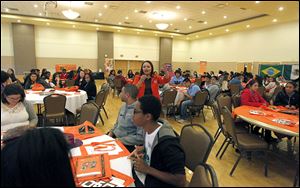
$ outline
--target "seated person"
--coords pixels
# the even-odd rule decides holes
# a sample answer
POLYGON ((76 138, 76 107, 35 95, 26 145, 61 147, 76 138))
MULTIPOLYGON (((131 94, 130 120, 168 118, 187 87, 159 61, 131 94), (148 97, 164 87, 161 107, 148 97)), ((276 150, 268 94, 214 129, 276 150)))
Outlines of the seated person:
POLYGON ((282 91, 279 92, 276 97, 274 103, 274 105, 279 106, 283 106, 289 109, 293 109, 292 110, 300 108, 299 107, 299 93, 295 90, 296 86, 297 85, 293 82, 288 82, 282 91))
POLYGON ((119 112, 118 118, 114 126, 110 131, 108 135, 121 141, 130 152, 131 152, 136 148, 133 146, 143 144, 144 140, 144 132, 142 128, 135 125, 134 124, 132 119, 134 111, 134 108, 137 102, 137 98, 138 90, 136 86, 134 85, 128 84, 123 87, 121 92, 120 95, 121 100, 126 103, 121 107, 121 108, 119 112))
POLYGON ((75 184, 69 158, 70 148, 68 143, 64 135, 60 130, 52 128, 43 128, 37 129, 29 129, 18 135, 12 139, 5 141, 3 149, 1 151, 1 187, 41 187, 48 186, 55 187, 59 186, 66 187, 75 187, 75 184))
POLYGON ((79 75, 77 77, 75 81, 75 86, 79 86, 79 87, 85 83, 84 76, 85 78, 85 74, 83 70, 80 70, 79 75))
POLYGON ((170 83, 172 85, 178 85, 182 84, 182 83, 184 79, 181 75, 181 71, 180 70, 176 70, 175 73, 175 75, 171 78, 170 83))
POLYGON ((17 83, 21 85, 22 85, 21 81, 20 80, 16 78, 14 70, 11 68, 10 67, 7 71, 7 72, 10 76, 11 77, 12 83, 17 83))
POLYGON ((198 85, 194 84, 192 84, 189 78, 186 78, 183 82, 184 84, 188 89, 186 93, 184 93, 186 100, 181 103, 180 114, 180 119, 177 121, 181 123, 186 123, 186 120, 188 115, 187 111, 187 107, 193 103, 193 98, 196 94, 196 93, 200 91, 200 87, 198 85))
POLYGON ((206 103, 209 105, 213 104, 213 103, 215 100, 217 96, 220 92, 220 88, 217 84, 217 78, 216 76, 210 77, 212 76, 208 75, 207 74, 206 79, 207 84, 208 84, 206 89, 208 90, 209 94, 209 101, 206 103))
POLYGON ((234 78, 233 79, 229 81, 229 88, 231 84, 232 85, 239 85, 240 91, 243 90, 244 87, 242 85, 243 75, 239 73, 236 73, 234 78))
POLYGON ((125 78, 122 74, 122 70, 118 70, 117 72, 117 76, 115 76, 115 79, 120 79, 121 81, 121 87, 119 91, 118 90, 119 94, 121 92, 121 88, 127 84, 127 82, 125 78))
POLYGON ((274 78, 273 77, 269 77, 269 81, 268 85, 265 86, 265 94, 267 98, 267 99, 271 99, 277 86, 277 84, 274 78))
POLYGON ((86 100, 95 100, 97 92, 97 89, 94 78, 92 77, 91 73, 87 73, 86 75, 85 73, 85 83, 82 85, 81 85, 80 89, 86 91, 87 93, 88 99, 86 100))
POLYGON ((247 88, 244 89, 241 94, 241 105, 245 105, 249 106, 260 107, 262 105, 268 105, 268 104, 263 97, 259 94, 257 90, 258 90, 258 82, 254 80, 252 80, 248 83, 247 88))
POLYGON ((276 82, 282 83, 283 81, 283 83, 286 82, 287 82, 283 76, 284 75, 279 74, 281 75, 278 75, 277 79, 276 77, 276 82))
POLYGON ((51 72, 48 71, 44 72, 43 76, 41 76, 40 81, 40 83, 46 88, 52 88, 56 86, 51 82, 49 81, 50 77, 50 73, 51 72))
POLYGON ((30 73, 29 78, 28 77, 27 81, 24 86, 24 89, 32 89, 32 87, 36 84, 41 82, 38 80, 38 75, 35 73, 30 73))
POLYGON ((36 114, 31 103, 25 101, 25 94, 24 90, 21 85, 16 84, 12 84, 5 87, 1 96, 1 131, 5 131, 12 128, 16 127, 29 125, 32 126, 36 126, 38 121, 37 115, 36 114))
POLYGON ((6 86, 10 84, 12 84, 12 80, 10 76, 7 72, 3 71, 1 71, 1 93, 2 93, 5 87, 6 86))
POLYGON ((68 77, 68 73, 67 75, 66 69, 63 69, 60 75, 60 79, 62 80, 66 80, 68 77))
POLYGON ((133 120, 134 124, 144 129, 145 133, 144 145, 136 148, 129 157, 133 163, 133 177, 135 180, 135 186, 138 187, 142 186, 149 187, 165 187, 176 186, 180 187, 184 186, 186 181, 185 170, 185 154, 171 126, 165 121, 158 120, 161 112, 161 103, 156 97, 149 95, 140 98, 135 106, 133 120))

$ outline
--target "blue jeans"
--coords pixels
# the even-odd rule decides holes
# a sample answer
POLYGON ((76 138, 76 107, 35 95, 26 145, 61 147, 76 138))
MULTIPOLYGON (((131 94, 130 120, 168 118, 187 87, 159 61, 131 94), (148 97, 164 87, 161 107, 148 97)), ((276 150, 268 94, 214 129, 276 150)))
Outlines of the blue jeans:
POLYGON ((180 118, 186 120, 188 116, 187 109, 187 107, 193 103, 192 100, 185 100, 187 101, 183 101, 181 105, 181 109, 180 114, 181 112, 180 118))

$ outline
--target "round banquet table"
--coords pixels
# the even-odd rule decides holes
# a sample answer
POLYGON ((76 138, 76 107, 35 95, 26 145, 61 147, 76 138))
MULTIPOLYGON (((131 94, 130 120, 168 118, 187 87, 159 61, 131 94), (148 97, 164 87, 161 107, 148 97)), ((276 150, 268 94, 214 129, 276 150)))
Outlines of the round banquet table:
MULTIPOLYGON (((67 99, 65 108, 74 114, 76 114, 76 109, 80 108, 82 105, 83 104, 87 102, 87 94, 85 91, 81 90, 80 90, 77 92, 68 92, 59 90, 55 90, 54 93, 56 94, 60 94, 65 95, 67 99)), ((37 91, 27 90, 25 91, 26 95, 26 101, 27 101, 33 104, 43 104, 43 99, 48 95, 46 94, 42 94, 42 91, 37 91)), ((45 92, 49 92, 50 90, 51 89, 46 89, 45 92)))
POLYGON ((299 115, 291 115, 278 112, 264 109, 258 107, 246 106, 242 106, 238 107, 233 110, 233 114, 242 119, 252 124, 272 131, 290 136, 294 136, 299 137, 299 115), (288 120, 294 123, 293 125, 288 125, 280 124, 276 122, 272 121, 275 119, 283 119, 288 120), (261 113, 259 114, 251 114, 250 111, 258 111, 261 113))

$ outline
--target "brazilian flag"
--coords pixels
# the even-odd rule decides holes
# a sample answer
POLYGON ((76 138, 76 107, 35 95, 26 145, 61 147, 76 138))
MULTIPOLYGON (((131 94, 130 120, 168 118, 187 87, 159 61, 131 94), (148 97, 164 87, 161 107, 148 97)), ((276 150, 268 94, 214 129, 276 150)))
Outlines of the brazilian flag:
POLYGON ((267 75, 271 77, 276 77, 281 74, 282 76, 283 72, 283 65, 260 65, 260 76, 265 77, 263 76, 267 75))

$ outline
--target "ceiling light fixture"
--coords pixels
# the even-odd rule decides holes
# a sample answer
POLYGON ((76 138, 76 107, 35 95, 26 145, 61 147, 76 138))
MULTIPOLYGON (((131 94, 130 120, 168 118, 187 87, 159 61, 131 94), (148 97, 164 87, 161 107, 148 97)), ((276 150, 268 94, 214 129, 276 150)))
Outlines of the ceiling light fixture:
POLYGON ((39 6, 36 4, 35 3, 34 8, 37 8, 39 6))
POLYGON ((136 9, 133 11, 136 13, 139 11, 136 9))
POLYGON ((146 3, 150 4, 152 2, 150 1, 146 1, 146 3))
POLYGON ((189 29, 192 29, 192 26, 189 26, 189 29))
POLYGON ((204 24, 207 24, 209 22, 205 21, 204 24))
POLYGON ((127 16, 124 18, 127 20, 130 18, 127 16))
POLYGON ((77 26, 74 25, 71 27, 75 28, 77 26))
POLYGON ((107 6, 105 3, 104 8, 108 8, 108 4, 107 6))
POLYGON ((246 25, 247 28, 251 27, 249 26, 251 25, 246 25))
POLYGON ((177 7, 176 5, 176 9, 180 10, 178 9, 182 8, 178 5, 177 7))
POLYGON ((102 16, 102 13, 98 13, 98 16, 102 16))
POLYGON ((164 30, 168 28, 169 24, 165 23, 160 23, 156 24, 156 27, 160 30, 164 30))
POLYGON ((209 33, 209 35, 214 35, 211 33, 209 33))
POLYGON ((279 7, 278 9, 279 11, 283 11, 284 9, 284 7, 279 7))
POLYGON ((22 20, 17 20, 18 23, 22 22, 20 21, 22 20))
POLYGON ((229 29, 224 30, 227 32, 229 32, 229 29))
POLYGON ((7 8, 4 9, 6 10, 4 11, 9 12, 9 9, 7 8))
POLYGON ((224 19, 228 19, 227 18, 226 14, 225 16, 223 16, 224 19))
POLYGON ((205 14, 206 14, 206 11, 203 11, 200 13, 205 14))
POLYGON ((42 13, 39 13, 39 16, 42 16, 42 13))
POLYGON ((277 19, 273 19, 272 22, 277 22, 277 19))
POLYGON ((259 1, 255 1, 256 4, 259 4, 261 2, 259 1))
POLYGON ((69 19, 73 19, 71 20, 78 18, 80 14, 79 13, 72 10, 71 9, 71 0, 70 2, 70 6, 69 10, 63 10, 62 12, 65 17, 69 19))
POLYGON ((50 23, 46 23, 46 25, 50 25, 50 23))
POLYGON ((187 18, 184 18, 184 21, 187 21, 187 18))

